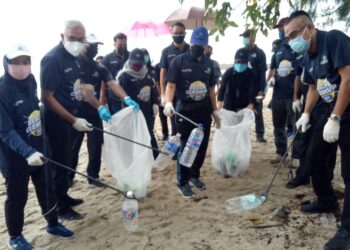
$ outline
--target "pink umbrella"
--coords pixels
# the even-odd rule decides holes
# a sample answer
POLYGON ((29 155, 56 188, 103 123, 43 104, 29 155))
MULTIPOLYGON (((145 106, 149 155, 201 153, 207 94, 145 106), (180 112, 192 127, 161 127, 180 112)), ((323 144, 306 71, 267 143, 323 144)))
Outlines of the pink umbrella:
POLYGON ((170 32, 170 27, 166 24, 164 23, 160 24, 156 24, 150 21, 148 22, 136 21, 133 25, 131 29, 127 32, 128 35, 134 37, 149 37, 162 35, 171 33, 170 32))
POLYGON ((185 10, 181 8, 180 8, 176 10, 172 13, 170 15, 165 21, 166 24, 171 25, 175 23, 176 22, 181 22, 185 25, 186 29, 193 29, 200 26, 203 26, 210 30, 210 29, 214 29, 216 26, 214 22, 214 15, 213 13, 209 13, 209 14, 206 21, 204 18, 205 14, 205 9, 196 7, 192 7, 188 10, 185 10))

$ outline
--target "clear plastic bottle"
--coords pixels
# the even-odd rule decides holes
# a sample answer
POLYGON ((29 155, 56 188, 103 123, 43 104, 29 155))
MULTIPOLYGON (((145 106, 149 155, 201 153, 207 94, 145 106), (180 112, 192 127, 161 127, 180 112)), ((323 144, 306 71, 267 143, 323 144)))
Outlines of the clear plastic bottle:
POLYGON ((187 141, 185 149, 184 149, 180 158, 180 164, 185 166, 187 167, 191 167, 196 157, 197 153, 198 150, 202 142, 204 135, 204 128, 202 124, 199 124, 198 128, 193 129, 187 141))
POLYGON ((254 194, 250 194, 246 195, 233 198, 226 200, 225 205, 226 212, 230 214, 235 213, 243 212, 247 210, 255 208, 259 206, 263 203, 265 202, 266 198, 264 195, 258 196, 254 194))
POLYGON ((128 198, 126 198, 122 206, 122 212, 121 217, 124 228, 129 232, 133 232, 137 229, 139 224, 138 217, 138 202, 136 199, 132 199, 133 195, 133 194, 130 190, 127 195, 128 198))
POLYGON ((168 153, 168 155, 160 153, 154 163, 153 168, 154 168, 161 171, 165 169, 169 164, 171 160, 178 150, 180 146, 181 142, 180 139, 181 135, 182 134, 178 133, 176 135, 169 138, 164 146, 163 145, 162 151, 168 153))

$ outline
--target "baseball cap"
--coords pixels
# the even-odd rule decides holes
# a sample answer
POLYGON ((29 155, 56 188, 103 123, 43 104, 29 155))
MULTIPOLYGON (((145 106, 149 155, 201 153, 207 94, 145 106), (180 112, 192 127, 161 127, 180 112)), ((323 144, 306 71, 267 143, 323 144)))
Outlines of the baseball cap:
POLYGON ((285 18, 281 18, 275 26, 273 26, 273 29, 279 28, 284 26, 288 19, 288 17, 283 17, 285 18))
POLYGON ((30 57, 31 55, 28 49, 25 45, 19 43, 14 45, 9 48, 7 53, 5 55, 7 59, 11 60, 17 57, 22 56, 28 56, 30 57))
POLYGON ((249 29, 245 30, 242 34, 239 35, 245 37, 250 37, 251 33, 252 35, 254 31, 253 29, 249 29))
POLYGON ((88 33, 86 36, 86 41, 84 41, 88 44, 100 44, 102 45, 103 43, 97 39, 95 35, 91 33, 88 33))
POLYGON ((130 52, 129 59, 130 62, 133 63, 145 64, 144 54, 142 50, 137 48, 135 49, 130 52))
POLYGON ((199 27, 194 29, 191 36, 190 43, 192 45, 196 45, 207 46, 208 44, 208 30, 204 27, 199 27))
POLYGON ((234 62, 237 63, 247 63, 248 61, 248 50, 246 48, 242 48, 238 50, 237 51, 234 58, 234 62))

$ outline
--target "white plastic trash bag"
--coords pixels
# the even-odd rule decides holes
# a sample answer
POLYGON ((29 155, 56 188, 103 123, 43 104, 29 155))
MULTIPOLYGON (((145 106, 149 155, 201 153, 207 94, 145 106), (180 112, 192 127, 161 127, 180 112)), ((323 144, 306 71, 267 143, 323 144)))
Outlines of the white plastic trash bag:
MULTIPOLYGON (((152 150, 150 149, 105 133, 104 135, 103 154, 103 159, 106 167, 110 174, 117 180, 119 188, 124 191, 133 191, 136 197, 145 197, 147 193, 147 186, 149 185, 151 178, 151 171, 154 160, 152 150)), ((151 146, 151 140, 145 119, 141 111, 134 111, 130 106, 114 114, 111 121, 104 130, 112 133, 143 144, 151 146)))
POLYGON ((213 138, 212 149, 212 165, 215 170, 224 175, 237 176, 245 173, 249 167, 251 154, 250 126, 255 122, 254 112, 249 109, 245 109, 241 110, 237 113, 223 109, 220 111, 221 119, 221 128, 216 130, 213 138))

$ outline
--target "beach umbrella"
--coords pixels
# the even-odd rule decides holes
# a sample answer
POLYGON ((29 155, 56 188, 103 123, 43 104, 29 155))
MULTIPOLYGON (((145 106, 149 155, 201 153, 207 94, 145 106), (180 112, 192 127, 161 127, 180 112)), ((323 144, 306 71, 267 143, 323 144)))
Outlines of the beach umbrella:
POLYGON ((165 23, 157 24, 151 21, 136 21, 132 26, 130 30, 126 33, 130 36, 133 37, 153 37, 161 35, 170 34, 170 27, 166 24, 165 23))
POLYGON ((192 8, 186 10, 181 8, 178 9, 171 13, 167 19, 165 21, 166 24, 171 25, 177 22, 181 22, 185 25, 186 29, 193 29, 200 26, 204 26, 205 27, 209 30, 214 29, 216 26, 214 22, 214 15, 213 13, 209 13, 207 19, 204 18, 205 14, 205 9, 196 7, 190 7, 192 8))

